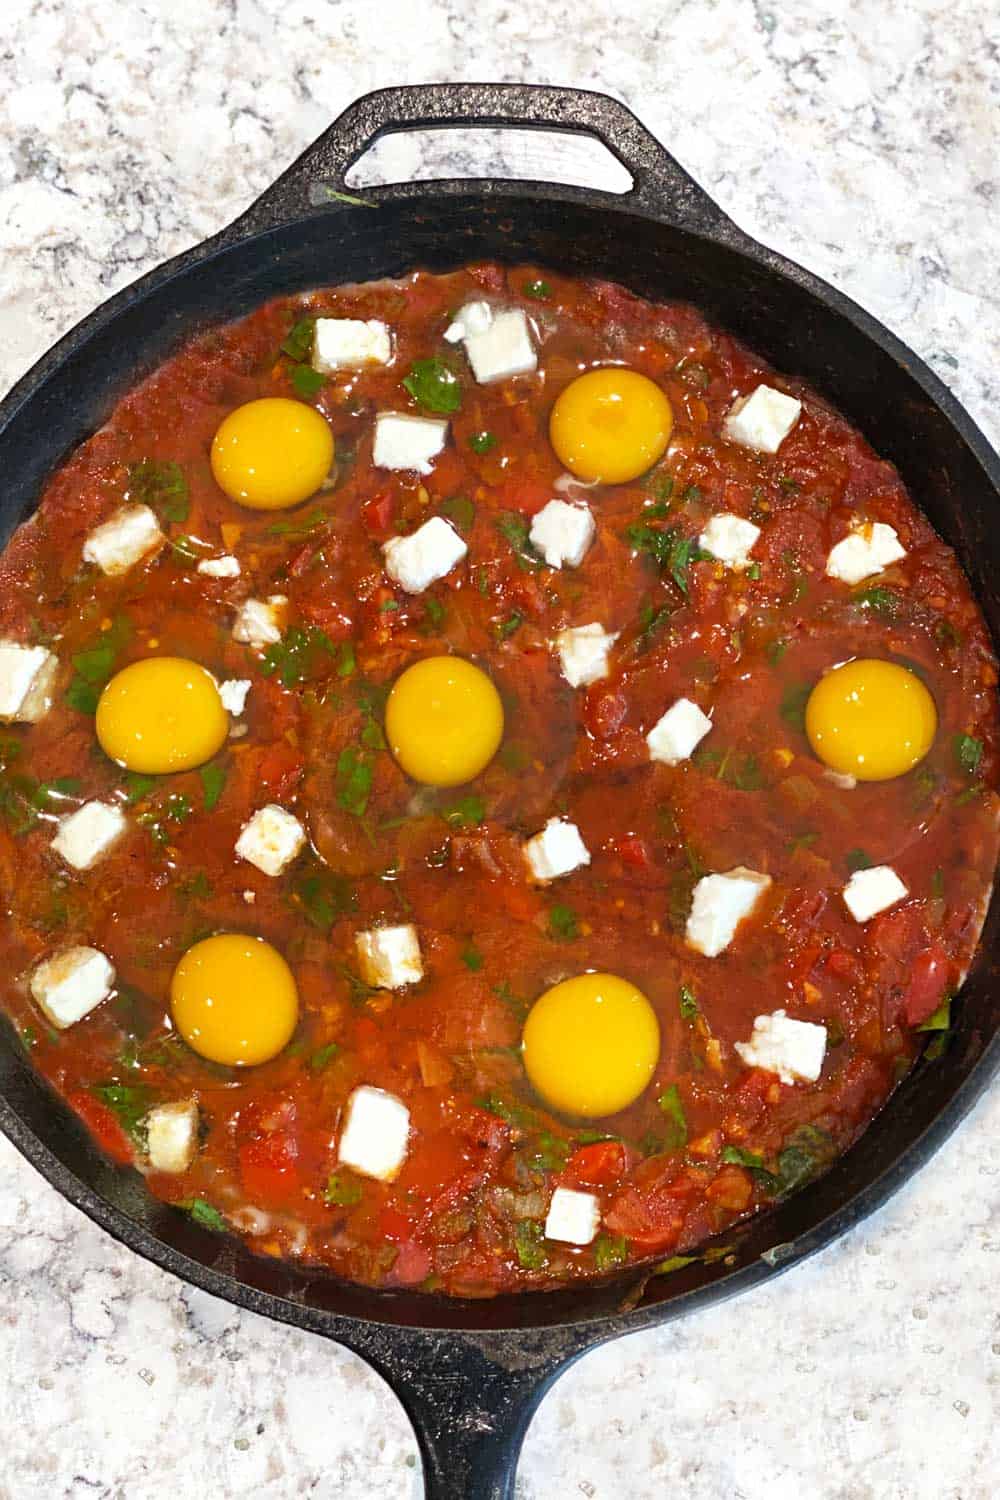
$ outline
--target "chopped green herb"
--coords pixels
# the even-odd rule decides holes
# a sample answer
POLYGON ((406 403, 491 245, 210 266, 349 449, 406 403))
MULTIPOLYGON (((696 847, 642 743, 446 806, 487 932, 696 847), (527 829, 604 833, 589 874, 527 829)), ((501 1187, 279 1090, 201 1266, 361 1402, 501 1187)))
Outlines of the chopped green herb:
POLYGON ((423 600, 425 613, 431 625, 436 628, 442 624, 446 612, 443 604, 436 597, 428 596, 423 600))
POLYGON ((330 519, 329 514, 320 508, 306 514, 281 518, 275 521, 267 528, 269 535, 284 537, 297 537, 309 535, 327 524, 330 519))
POLYGON ((873 861, 871 856, 864 849, 856 848, 848 852, 845 859, 848 870, 853 873, 872 867, 873 861))
POLYGON ((546 1131, 541 1131, 525 1158, 526 1164, 531 1170, 558 1172, 564 1171, 573 1143, 546 1131))
POLYGON ((759 562, 753 562, 746 568, 746 577, 750 580, 755 581, 759 581, 762 575, 761 566, 759 562))
POLYGON ((361 818, 366 811, 373 779, 373 768, 367 759, 361 756, 352 747, 344 747, 338 758, 336 772, 336 793, 339 806, 354 816, 361 818))
POLYGON ((614 1238, 602 1232, 594 1242, 593 1249, 595 1268, 601 1273, 609 1271, 625 1263, 627 1259, 629 1244, 627 1238, 614 1238))
POLYGON ((781 717, 789 726, 805 733, 805 711, 812 689, 811 684, 791 684, 785 689, 780 706, 781 717))
POLYGON ((142 1145, 143 1139, 141 1122, 151 1106, 152 1098, 150 1090, 142 1085, 132 1086, 113 1083, 93 1086, 92 1093, 112 1111, 127 1134, 142 1145))
POLYGON ((526 283, 523 288, 524 295, 536 300, 543 300, 549 297, 552 291, 550 283, 543 279, 536 279, 526 283))
POLYGON ((800 834, 788 841, 786 847, 789 854, 793 855, 799 851, 810 848, 819 838, 819 831, 808 831, 800 834))
POLYGON ((677 1255, 664 1260, 656 1265, 652 1274, 657 1275, 665 1275, 677 1271, 697 1262, 698 1256, 689 1256, 677 1255))
POLYGON ((301 876, 293 887, 291 898, 312 925, 323 931, 328 931, 339 917, 355 910, 357 905, 357 895, 347 876, 321 867, 316 867, 301 876))
POLYGON ((722 1148, 721 1159, 724 1163, 741 1165, 755 1172, 764 1171, 764 1159, 758 1154, 742 1148, 727 1144, 722 1148))
POLYGON ((219 1211, 205 1200, 200 1198, 196 1198, 176 1205, 186 1210, 192 1219, 201 1226, 214 1231, 225 1232, 227 1228, 226 1220, 219 1211))
POLYGON ((487 809, 483 798, 477 794, 469 794, 447 808, 441 809, 441 816, 452 826, 461 827, 478 826, 485 820, 487 809))
POLYGON ((664 1144, 666 1150, 674 1150, 686 1145, 688 1138, 687 1120, 677 1085, 673 1083, 657 1098, 657 1105, 666 1117, 667 1133, 664 1144))
POLYGON ((336 1042, 330 1042, 317 1050, 309 1057, 308 1064, 310 1070, 315 1073, 322 1072, 338 1053, 340 1049, 336 1042))
POLYGON ((495 447, 498 440, 493 433, 484 430, 471 435, 468 440, 469 447, 476 453, 481 455, 487 453, 495 447))
POLYGON ((213 887, 205 871, 197 871, 177 885, 178 893, 186 898, 197 901, 209 899, 213 892, 213 887))
POLYGON ((502 512, 497 518, 495 523, 498 530, 507 541, 513 550, 519 567, 526 571, 536 571, 544 566, 543 560, 531 544, 529 538, 530 525, 524 517, 514 512, 502 512))
POLYGON ((537 1117, 534 1111, 527 1107, 517 1103, 509 1102, 494 1091, 477 1100, 478 1107, 521 1130, 530 1130, 537 1125, 537 1117))
POLYGON ((636 552, 651 557, 661 571, 669 575, 683 595, 688 595, 688 567, 692 563, 709 556, 701 550, 695 538, 683 538, 673 528, 661 529, 642 520, 626 528, 625 537, 636 552))
POLYGON ((787 639, 782 638, 778 638, 770 642, 766 650, 766 654, 769 662, 772 666, 776 666, 780 661, 789 647, 790 643, 787 639))
POLYGON ((402 382, 405 388, 419 405, 430 411, 448 414, 458 410, 461 403, 461 386, 453 370, 439 356, 415 361, 408 376, 402 382))
POLYGON ((963 806, 981 795, 985 788, 983 783, 977 783, 968 787, 956 796, 955 801, 955 806, 963 806))
POLYGON ((170 523, 180 523, 188 519, 190 507, 187 481, 181 468, 176 462, 145 459, 128 467, 128 491, 131 500, 148 505, 158 513, 162 519, 170 523))
POLYGON ((324 1200, 329 1206, 348 1207, 355 1205, 361 1201, 363 1190, 361 1182, 356 1178, 342 1171, 334 1171, 329 1177, 323 1194, 324 1200))
POLYGON ((461 532, 468 533, 473 525, 475 517, 475 506, 472 500, 464 495, 455 495, 443 503, 442 509, 461 532))
POLYGON ((699 363, 689 363, 683 362, 677 369, 677 373, 682 381, 695 389, 706 390, 711 380, 710 373, 706 367, 699 363))
POLYGON ((76 674, 65 697, 72 708, 91 715, 95 713, 101 689, 111 676, 119 653, 130 635, 131 627, 126 616, 119 616, 108 630, 101 633, 95 645, 71 657, 76 674))
POLYGON ((668 510, 674 487, 674 479, 672 475, 662 470, 654 469, 648 474, 643 482, 643 486, 654 498, 658 504, 647 508, 644 515, 665 515, 668 510))
POLYGON ((283 639, 270 645, 261 662, 260 669, 265 678, 278 674, 283 686, 292 687, 316 674, 323 655, 335 658, 336 652, 333 643, 325 632, 313 626, 302 627, 294 626, 287 631, 283 639))
POLYGON ((542 1223, 532 1220, 520 1220, 515 1227, 514 1234, 515 1248, 520 1266, 525 1269, 536 1270, 543 1268, 547 1263, 547 1256, 544 1246, 544 1235, 542 1223))
POLYGON ((400 610, 400 603, 394 599, 389 599, 382 602, 379 606, 379 613, 394 613, 400 610))
POLYGON ((158 779, 153 776, 133 772, 126 775, 125 782, 125 793, 127 805, 133 805, 145 799, 154 789, 158 783, 158 779))
POLYGON ((201 553, 193 538, 185 535, 172 538, 168 538, 168 543, 175 557, 186 563, 192 563, 196 561, 201 553))
POLYGON ((474 972, 478 972, 482 969, 484 960, 482 953, 471 943, 461 950, 460 956, 463 962, 470 971, 474 972))
POLYGON ((699 1014, 699 1007, 697 999, 693 991, 688 986, 681 984, 679 991, 679 1009, 682 1018, 686 1020, 696 1019, 699 1014))
POLYGON ((943 870, 939 868, 934 871, 931 882, 931 894, 932 898, 939 901, 944 899, 945 891, 945 883, 943 870))
POLYGON ((200 775, 203 792, 203 803, 206 811, 212 811, 218 803, 225 785, 227 774, 226 769, 223 765, 215 764, 209 764, 201 768, 200 775))
POLYGON ((548 933, 551 938, 562 941, 571 941, 579 937, 579 921, 577 915, 572 908, 564 904, 556 904, 549 909, 548 918, 548 933))
POLYGON ((498 985, 494 986, 493 991, 519 1018, 523 1018, 529 1009, 530 1003, 527 999, 517 995, 505 981, 498 985))
POLYGON ((947 1030, 951 1023, 951 995, 945 997, 933 1013, 926 1020, 915 1028, 920 1032, 938 1032, 947 1030))
POLYGON ((504 620, 496 624, 495 629, 498 639, 503 640, 507 639, 515 633, 524 622, 524 617, 520 612, 515 610, 504 620))
POLYGON ((296 393, 304 400, 311 400, 326 383, 326 376, 305 363, 294 366, 291 376, 291 382, 296 393))
POLYGON ((781 488, 790 493, 795 493, 799 491, 801 487, 800 482, 794 478, 789 476, 780 476, 778 481, 781 488))
POLYGON ((295 361, 305 361, 310 355, 314 344, 316 321, 314 317, 308 316, 297 321, 293 326, 280 346, 280 351, 295 361))
POLYGON ((944 648, 952 648, 961 645, 963 637, 950 620, 942 616, 936 622, 934 628, 934 637, 938 644, 944 648))
POLYGON ((881 618, 890 619, 895 618, 900 602, 900 596, 896 591, 882 586, 873 586, 853 593, 853 602, 860 607, 867 609, 881 618))
POLYGON ((346 640, 340 643, 336 672, 338 677, 344 678, 353 674, 356 669, 356 661, 354 645, 351 640, 346 640))
POLYGON ((52 802, 77 799, 81 789, 81 782, 75 777, 61 777, 50 781, 40 783, 32 798, 33 805, 40 810, 44 810, 52 802))
POLYGON ((983 742, 966 734, 960 734, 955 737, 954 744, 955 756, 960 767, 967 775, 974 776, 978 772, 983 754, 983 742))

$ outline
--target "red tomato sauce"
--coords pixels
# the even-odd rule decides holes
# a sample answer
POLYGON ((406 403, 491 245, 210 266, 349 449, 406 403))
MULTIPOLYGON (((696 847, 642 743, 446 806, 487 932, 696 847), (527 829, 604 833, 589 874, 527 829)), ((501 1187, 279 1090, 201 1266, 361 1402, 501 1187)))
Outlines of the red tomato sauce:
POLYGON ((650 305, 612 284, 474 265, 459 272, 281 298, 190 343, 125 399, 57 474, 0 561, 0 634, 53 649, 61 662, 56 704, 40 723, 5 728, 0 786, 0 868, 5 894, 3 1003, 36 1065, 114 1159, 146 1170, 149 1190, 269 1255, 293 1257, 358 1281, 478 1296, 587 1279, 644 1259, 682 1256, 824 1169, 866 1128, 926 1042, 972 959, 997 862, 997 671, 986 627, 954 557, 863 437, 802 382, 781 376, 686 305, 650 305), (288 513, 247 511, 221 493, 208 462, 214 431, 234 406, 264 395, 301 396, 303 364, 280 350, 294 324, 317 315, 383 319, 393 330, 392 364, 331 375, 306 397, 330 422, 338 451, 330 486, 288 513), (546 434, 553 400, 579 372, 611 362, 649 374, 669 397, 676 425, 663 461, 635 483, 571 492, 591 505, 598 535, 580 568, 547 569, 517 541, 563 472, 546 434), (551 984, 589 969, 629 978, 654 1005, 663 1043, 653 1082, 630 1108, 597 1123, 558 1117, 530 1090, 518 1048, 526 1009, 551 984), (122 772, 97 746, 85 688, 140 657, 171 653, 252 684, 239 731, 216 758, 221 790, 195 771, 141 781, 122 772), (302 1012, 294 1041, 273 1061, 245 1070, 204 1062, 170 1029, 170 974, 192 942, 218 931, 254 932, 284 953, 298 983, 302 1012), (931 753, 912 773, 847 789, 831 782, 802 732, 802 697, 828 667, 856 655, 907 664, 932 690, 940 721, 931 753), (472 786, 445 793, 414 786, 384 747, 380 726, 387 688, 416 659, 451 651, 486 668, 505 701, 502 750, 472 786), (417 358, 448 358, 462 388, 446 446, 427 477, 372 466, 373 413, 420 410, 401 382, 417 358), (484 293, 532 318, 540 364, 533 374, 481 386, 442 333, 455 309, 484 293), (361 1083, 392 1091, 411 1111, 408 1156, 395 1182, 370 1181, 337 1164, 345 1101, 361 1083), (153 496, 169 544, 118 579, 81 564, 85 535, 135 493, 143 460, 183 482, 153 496), (26 978, 41 959, 78 942, 102 949, 118 971, 114 994, 76 1025, 57 1033, 32 1004, 26 978), (723 954, 706 959, 684 941, 695 880, 739 864, 770 875, 770 890, 723 954), (739 1061, 757 1015, 779 1009, 828 1028, 820 1079, 794 1085, 739 1061), (469 547, 465 560, 421 595, 404 594, 383 571, 381 544, 438 513, 450 517, 469 547), (733 397, 773 378, 804 403, 801 420, 773 457, 734 446, 719 435, 733 397), (753 568, 738 574, 705 557, 660 567, 641 530, 692 540, 716 512, 734 512, 762 528, 753 568), (68 870, 50 850, 56 817, 94 797, 123 806, 130 832, 92 871, 68 870), (358 979, 354 934, 382 923, 415 924, 426 977, 405 991, 371 990, 358 979), (825 577, 826 554, 858 518, 891 524, 907 552, 869 594, 825 577), (234 842, 251 812, 269 799, 293 811, 309 831, 308 850, 278 879, 234 858, 234 842), (194 1096, 202 1120, 199 1150, 182 1175, 148 1171, 141 1119, 151 1105, 194 1096), (702 750, 675 768, 650 761, 644 734, 677 696, 711 707, 714 730, 702 750), (548 888, 527 880, 522 844, 555 814, 573 818, 592 861, 548 888), (618 634, 608 677, 574 691, 550 644, 558 630, 596 620, 618 634), (850 918, 839 893, 861 863, 892 865, 909 889, 906 900, 863 926, 850 918), (555 1186, 594 1193, 602 1212, 599 1236, 583 1248, 545 1239, 542 1228, 555 1186), (234 642, 230 630, 240 602, 280 592, 290 600, 285 642, 269 655, 234 642), (337 762, 349 746, 371 771, 363 807, 343 795, 337 762), (241 576, 214 581, 195 571, 199 556, 237 554, 241 576), (673 1089, 683 1128, 659 1101, 673 1089))

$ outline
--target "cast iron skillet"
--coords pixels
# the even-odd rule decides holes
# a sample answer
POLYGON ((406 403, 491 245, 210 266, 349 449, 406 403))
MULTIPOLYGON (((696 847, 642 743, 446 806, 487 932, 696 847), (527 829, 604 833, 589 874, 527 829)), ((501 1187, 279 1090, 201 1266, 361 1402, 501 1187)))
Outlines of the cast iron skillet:
MULTIPOLYGON (((615 278, 652 299, 686 298, 786 371, 805 376, 897 464, 916 501, 961 557, 996 639, 1000 633, 998 498, 1000 463, 975 425, 931 371, 876 320, 819 279, 744 235, 623 106, 605 96, 568 89, 506 85, 431 85, 380 91, 355 102, 230 228, 142 278, 91 314, 36 364, 0 405, 0 515, 3 539, 32 509, 52 469, 103 421, 116 400, 198 329, 245 313, 271 296, 328 283, 398 275, 418 266, 443 271, 480 257, 539 262, 566 272, 615 278), (554 129, 597 136, 630 171, 635 186, 623 196, 534 182, 442 181, 364 190, 368 206, 343 201, 344 173, 386 131, 472 124, 554 129)), ((1000 937, 995 900, 946 1055, 916 1067, 866 1135, 821 1179, 731 1236, 732 1257, 652 1280, 643 1291, 634 1271, 602 1286, 473 1302, 367 1289, 258 1257, 147 1196, 140 1177, 103 1159, 76 1118, 31 1070, 7 1027, 0 1042, 0 1128, 58 1190, 118 1239, 176 1275, 241 1306, 336 1339, 366 1358, 394 1387, 417 1429, 429 1497, 510 1498, 518 1451, 531 1414, 558 1373, 590 1347, 744 1291, 809 1255, 858 1222, 926 1162, 987 1086, 1000 1060, 998 992, 993 982, 1000 937)))

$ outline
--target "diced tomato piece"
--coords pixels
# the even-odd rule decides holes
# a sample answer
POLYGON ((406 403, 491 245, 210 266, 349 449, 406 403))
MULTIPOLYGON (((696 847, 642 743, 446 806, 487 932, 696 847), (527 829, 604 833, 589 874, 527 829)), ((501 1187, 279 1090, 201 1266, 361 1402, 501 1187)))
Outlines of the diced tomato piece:
POLYGON ((379 491, 361 506, 361 518, 364 525, 371 533, 382 534, 388 532, 392 524, 394 494, 390 488, 379 491))
POLYGON ((609 1140, 586 1145, 577 1149, 569 1158, 564 1174, 567 1180, 579 1184, 599 1186, 612 1184, 620 1179, 626 1169, 626 1151, 622 1142, 609 1140))
POLYGON ((527 516, 532 516, 542 509, 552 498, 552 483, 540 478, 512 475, 503 481, 501 508, 518 511, 527 516))
POLYGON ((304 772, 305 760, 301 751, 284 741, 279 741, 263 748, 257 767, 259 787, 272 795, 279 803, 296 790, 304 772))
POLYGON ((244 1189, 254 1203, 262 1207, 285 1203, 299 1185, 298 1158, 298 1145, 293 1135, 286 1131, 272 1131, 247 1142, 239 1148, 240 1175, 244 1189))
POLYGON ((582 715, 585 726, 596 739, 609 740, 617 734, 625 720, 628 710, 628 702, 624 694, 617 689, 604 686, 596 686, 587 690, 583 700, 582 715))
POLYGON ((616 841, 615 851, 624 864, 633 868, 640 869, 648 868, 650 863, 649 851, 646 842, 639 835, 625 835, 616 841))
POLYGON ((907 1024, 912 1027, 919 1025, 928 1019, 941 1004, 949 983, 950 967, 947 955, 939 943, 933 945, 918 955, 912 964, 910 981, 903 998, 903 1011, 907 1024))
POLYGON ((854 955, 848 951, 840 949, 835 949, 827 956, 826 965, 830 972, 839 978, 848 978, 855 972, 856 964, 854 955))
POLYGON ((413 1234, 415 1226, 412 1218, 394 1206, 387 1204, 381 1210, 379 1214, 379 1228, 381 1235, 392 1243, 399 1244, 409 1239, 413 1234))
POLYGON ((399 1181, 401 1190, 426 1198, 432 1198, 456 1179, 465 1175, 474 1163, 472 1154, 459 1139, 446 1128, 419 1139, 410 1152, 402 1170, 399 1181))
POLYGON ((413 1239, 399 1245, 391 1273, 392 1279, 401 1285, 415 1285, 425 1280, 431 1271, 431 1259, 429 1251, 413 1239))
POLYGON ((68 1094, 67 1101, 95 1137, 100 1147, 115 1161, 129 1165, 134 1159, 132 1142, 109 1107, 84 1089, 68 1094))

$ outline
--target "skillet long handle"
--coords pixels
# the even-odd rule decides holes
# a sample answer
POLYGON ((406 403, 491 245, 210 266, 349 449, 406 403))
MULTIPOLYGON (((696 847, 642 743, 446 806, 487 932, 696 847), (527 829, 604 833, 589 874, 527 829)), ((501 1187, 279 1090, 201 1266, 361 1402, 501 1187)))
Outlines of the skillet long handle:
POLYGON ((413 1425, 421 1451, 426 1500, 513 1500, 516 1468, 524 1436, 540 1401, 557 1377, 587 1349, 605 1338, 574 1327, 528 1331, 501 1337, 353 1323, 342 1339, 383 1376, 403 1405, 413 1425))
MULTIPOLYGON (((321 204, 342 206, 358 199, 346 188, 346 172, 375 141, 388 134, 431 128, 487 126, 555 131, 596 137, 632 175, 633 189, 623 194, 607 193, 600 196, 634 210, 665 216, 673 223, 695 232, 730 237, 741 232, 626 105, 606 94, 559 86, 503 83, 444 83, 392 87, 370 93, 353 102, 223 235, 235 239, 295 218, 321 204)), ((419 183, 372 190, 377 201, 420 191, 419 183)), ((435 182, 435 192, 468 191, 469 180, 435 182)), ((591 190, 552 187, 567 197, 594 196, 591 190)), ((487 178, 494 192, 501 185, 487 178)))

